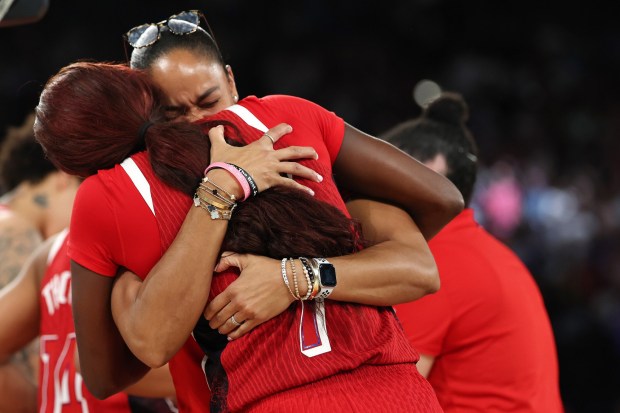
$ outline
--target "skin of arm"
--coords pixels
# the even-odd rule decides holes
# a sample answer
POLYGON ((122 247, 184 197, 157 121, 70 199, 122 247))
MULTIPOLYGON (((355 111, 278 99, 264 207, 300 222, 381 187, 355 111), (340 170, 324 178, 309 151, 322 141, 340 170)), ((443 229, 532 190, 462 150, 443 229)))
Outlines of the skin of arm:
POLYGON ((420 354, 420 359, 417 363, 416 365, 419 373, 426 378, 428 378, 432 369, 435 357, 425 354, 420 354))
MULTIPOLYGON (((72 266, 73 282, 73 303, 82 374, 89 389, 96 397, 103 398, 122 390, 144 376, 150 367, 162 367, 183 345, 203 311, 207 301, 212 273, 227 226, 226 221, 210 219, 205 211, 199 208, 191 208, 178 235, 168 250, 138 288, 128 289, 115 298, 114 320, 112 315, 111 300, 113 279, 99 275, 73 262, 72 266)), ((222 127, 215 127, 208 133, 212 143, 211 156, 212 161, 233 162, 251 172, 259 188, 266 189, 275 185, 287 185, 302 189, 306 188, 291 180, 283 177, 279 173, 289 173, 318 181, 316 173, 294 162, 282 162, 305 158, 317 158, 313 148, 293 147, 274 151, 271 140, 266 136, 245 147, 233 147, 225 144, 222 127)), ((240 197, 241 189, 227 172, 216 169, 209 172, 209 177, 240 197)), ((290 126, 282 124, 270 129, 269 134, 276 140, 291 130, 290 126)))
MULTIPOLYGON (((355 254, 328 258, 337 270, 338 284, 329 299, 381 306, 410 301, 439 290, 439 277, 433 257, 423 236, 409 215, 400 208, 375 201, 358 199, 347 204, 351 215, 360 221, 364 235, 372 246, 355 254)), ((225 253, 216 270, 221 271, 232 265, 241 269, 241 276, 208 305, 205 314, 212 328, 216 328, 223 334, 228 334, 231 339, 236 339, 263 322, 272 318, 284 311, 293 301, 280 275, 280 262, 269 258, 246 255, 225 253), (248 320, 237 329, 231 330, 231 324, 226 322, 232 315, 241 320, 248 320)), ((301 283, 300 292, 305 294, 306 286, 301 283)))
POLYGON ((0 413, 31 413, 36 412, 37 406, 37 389, 35 385, 27 379, 22 368, 14 363, 9 363, 0 365, 0 402, 0 413))
POLYGON ((30 256, 42 242, 41 236, 35 228, 23 219, 15 215, 7 219, 0 220, 0 288, 5 286, 17 277, 30 256))
POLYGON ((405 153, 386 142, 366 134, 345 123, 345 132, 343 142, 334 166, 334 176, 339 186, 365 198, 377 198, 400 206, 408 212, 416 223, 427 240, 431 238, 464 208, 464 202, 462 196, 458 190, 448 179, 432 170, 405 153))
MULTIPOLYGON (((148 398, 167 398, 175 400, 176 398, 176 393, 168 365, 166 365, 156 369, 152 369, 145 374, 144 377, 134 384, 126 388, 124 392, 130 395, 148 398)), ((76 348, 74 355, 74 365, 77 372, 81 372, 78 349, 76 348)), ((131 274, 136 278, 136 275, 131 274)))
POLYGON ((22 270, 14 280, 0 291, 0 412, 36 412, 37 396, 36 384, 26 376, 24 369, 20 365, 10 362, 11 356, 22 349, 39 335, 39 290, 40 278, 45 269, 47 256, 52 243, 46 242, 26 262, 22 270))

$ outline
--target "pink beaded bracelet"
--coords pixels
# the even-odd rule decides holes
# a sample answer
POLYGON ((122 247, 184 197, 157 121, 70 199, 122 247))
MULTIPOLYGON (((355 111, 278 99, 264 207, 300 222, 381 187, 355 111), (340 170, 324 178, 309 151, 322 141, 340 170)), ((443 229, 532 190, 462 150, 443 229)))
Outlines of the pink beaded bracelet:
POLYGON ((244 197, 240 201, 245 200, 250 197, 251 193, 250 187, 248 182, 238 169, 231 165, 227 163, 220 162, 216 162, 211 164, 205 169, 204 174, 213 169, 223 169, 229 172, 235 178, 242 188, 244 193, 244 197))

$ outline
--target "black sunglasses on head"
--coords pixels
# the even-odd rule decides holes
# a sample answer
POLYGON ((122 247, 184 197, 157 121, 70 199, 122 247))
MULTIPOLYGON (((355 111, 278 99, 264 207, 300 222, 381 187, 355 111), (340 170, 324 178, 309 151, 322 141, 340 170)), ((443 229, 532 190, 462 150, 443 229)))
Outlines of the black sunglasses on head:
POLYGON ((203 19, 208 29, 208 32, 216 46, 217 44, 210 27, 203 13, 197 10, 190 10, 181 12, 157 23, 148 23, 137 26, 129 30, 124 36, 128 43, 134 48, 138 49, 150 46, 160 39, 160 32, 162 27, 167 27, 170 32, 176 35, 185 35, 193 33, 197 30, 200 24, 200 20, 203 19))

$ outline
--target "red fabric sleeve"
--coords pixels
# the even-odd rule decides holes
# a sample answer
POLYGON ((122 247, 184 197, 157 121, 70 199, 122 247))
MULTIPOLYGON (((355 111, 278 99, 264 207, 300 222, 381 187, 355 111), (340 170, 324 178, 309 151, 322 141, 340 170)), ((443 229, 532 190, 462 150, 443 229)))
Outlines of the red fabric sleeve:
POLYGON ((285 95, 273 95, 262 98, 268 100, 277 100, 283 109, 290 112, 300 118, 313 123, 318 126, 329 154, 332 166, 336 159, 342 144, 344 136, 345 126, 344 120, 336 115, 334 112, 329 111, 317 104, 302 98, 285 95))
POLYGON ((87 269, 104 276, 115 276, 118 268, 112 257, 114 255, 110 249, 110 245, 119 245, 119 237, 115 218, 107 194, 107 190, 98 176, 91 176, 81 184, 74 202, 70 228, 68 247, 68 254, 70 258, 87 269))

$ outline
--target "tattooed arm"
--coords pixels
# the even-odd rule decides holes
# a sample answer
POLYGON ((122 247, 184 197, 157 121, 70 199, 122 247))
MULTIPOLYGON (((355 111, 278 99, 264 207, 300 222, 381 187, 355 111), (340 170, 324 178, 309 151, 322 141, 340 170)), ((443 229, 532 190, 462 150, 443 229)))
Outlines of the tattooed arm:
POLYGON ((23 219, 14 215, 0 219, 0 288, 4 287, 17 276, 28 258, 42 242, 42 237, 35 227, 23 219))
MULTIPOLYGON (((34 342, 15 354, 11 360, 0 360, 0 370, 2 371, 0 383, 3 399, 11 395, 11 411, 29 411, 33 405, 36 406, 36 390, 38 359, 38 344, 34 342)), ((23 219, 13 215, 0 219, 0 288, 4 288, 8 284, 17 276, 30 255, 42 241, 39 232, 23 219)))

